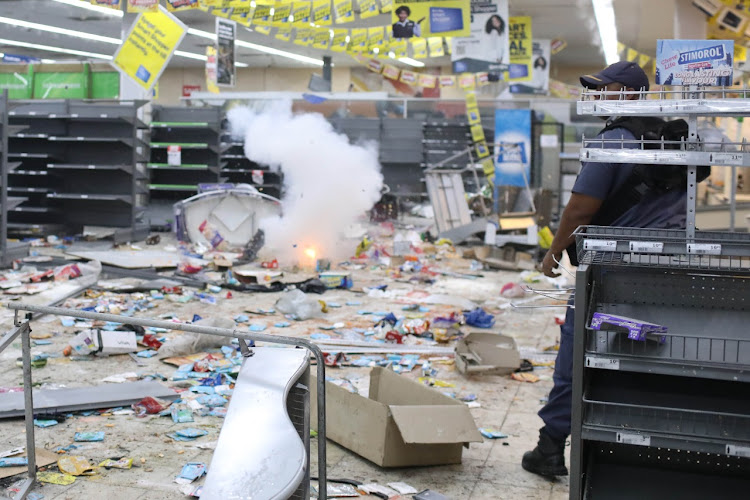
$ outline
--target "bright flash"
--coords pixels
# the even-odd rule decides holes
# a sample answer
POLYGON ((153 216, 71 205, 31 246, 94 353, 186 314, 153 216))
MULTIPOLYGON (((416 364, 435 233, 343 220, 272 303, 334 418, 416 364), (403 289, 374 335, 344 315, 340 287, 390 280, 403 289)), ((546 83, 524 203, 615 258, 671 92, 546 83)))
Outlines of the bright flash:
POLYGON ((304 253, 311 259, 315 259, 316 255, 316 253, 314 249, 313 248, 309 248, 304 251, 304 253))

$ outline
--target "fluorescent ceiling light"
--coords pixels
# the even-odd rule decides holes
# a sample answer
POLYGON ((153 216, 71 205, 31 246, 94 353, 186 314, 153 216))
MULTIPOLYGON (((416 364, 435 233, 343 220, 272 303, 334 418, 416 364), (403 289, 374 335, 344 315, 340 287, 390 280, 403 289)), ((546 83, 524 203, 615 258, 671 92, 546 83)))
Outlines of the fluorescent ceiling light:
POLYGON ((70 54, 107 60, 111 60, 112 56, 105 54, 94 53, 90 52, 71 49, 64 49, 52 46, 29 43, 4 39, 0 39, 0 44, 28 48, 60 53, 70 54))
POLYGON ((592 0, 596 20, 601 42, 601 46, 607 66, 619 61, 619 57, 617 49, 617 29, 615 19, 615 14, 611 0, 592 0))
MULTIPOLYGON (((253 43, 236 40, 236 45, 252 49, 257 51, 288 58, 302 62, 319 66, 323 66, 322 61, 301 55, 253 43)), ((123 16, 122 11, 111 9, 90 4, 81 0, 54 0, 54 1, 99 12, 103 14, 119 17, 123 16)), ((215 33, 205 31, 192 28, 188 28, 187 34, 213 40, 217 39, 215 33)), ((179 56, 205 60, 205 56, 201 56, 198 54, 192 54, 186 57, 186 52, 179 51, 179 56)), ((242 63, 235 63, 239 67, 246 67, 249 65, 242 63)), ((120 40, 116 38, 118 46, 120 44, 120 40)), ((87 33, 75 32, 84 35, 88 35, 87 33)), ((14 24, 19 24, 15 21, 14 24)))
POLYGON ((57 2, 77 7, 78 7, 108 15, 116 17, 123 17, 123 12, 120 10, 112 9, 91 4, 89 2, 78 0, 53 0, 57 2))
POLYGON ((408 57, 402 57, 398 59, 398 60, 403 63, 414 67, 423 67, 426 65, 422 62, 408 57))

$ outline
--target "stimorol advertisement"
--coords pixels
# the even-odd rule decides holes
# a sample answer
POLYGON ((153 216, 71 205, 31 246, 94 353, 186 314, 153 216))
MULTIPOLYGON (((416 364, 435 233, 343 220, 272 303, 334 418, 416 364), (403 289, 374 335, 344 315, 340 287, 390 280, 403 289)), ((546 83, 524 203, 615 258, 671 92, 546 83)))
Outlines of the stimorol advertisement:
POLYGON ((486 72, 498 75, 507 70, 510 59, 508 43, 508 0, 472 0, 470 5, 471 11, 470 36, 464 37, 453 37, 452 42, 452 60, 454 73, 473 72, 486 72))
POLYGON ((465 37, 470 35, 470 0, 395 0, 392 13, 392 38, 430 37, 434 36, 453 37, 465 37))
POLYGON ((694 85, 727 86, 732 84, 733 66, 734 42, 730 40, 657 40, 655 83, 661 85, 694 85))

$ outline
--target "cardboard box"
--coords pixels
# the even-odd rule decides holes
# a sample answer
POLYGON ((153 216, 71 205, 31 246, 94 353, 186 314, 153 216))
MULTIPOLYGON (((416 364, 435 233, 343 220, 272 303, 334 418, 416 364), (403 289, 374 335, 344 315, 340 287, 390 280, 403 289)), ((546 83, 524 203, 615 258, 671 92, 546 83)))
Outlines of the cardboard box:
POLYGON ((500 334, 485 332, 472 332, 457 343, 455 360, 458 371, 464 374, 480 374, 503 375, 509 374, 519 368, 521 360, 515 340, 511 337, 500 334))
MULTIPOLYGON (((462 448, 470 443, 483 441, 467 406, 463 403, 408 378, 377 366, 370 373, 369 399, 327 382, 326 390, 327 437, 361 456, 382 467, 394 467, 451 464, 461 463, 462 448)), ((311 425, 317 429, 317 398, 316 379, 314 374, 311 378, 311 425)))

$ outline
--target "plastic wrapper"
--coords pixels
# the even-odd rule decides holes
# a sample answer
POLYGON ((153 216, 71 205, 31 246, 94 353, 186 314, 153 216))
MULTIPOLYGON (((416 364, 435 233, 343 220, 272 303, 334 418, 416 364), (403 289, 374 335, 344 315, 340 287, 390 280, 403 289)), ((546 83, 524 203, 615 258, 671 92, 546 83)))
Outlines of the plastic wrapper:
POLYGON ((495 320, 494 316, 487 313, 481 308, 477 308, 465 314, 464 316, 466 324, 472 326, 480 328, 490 328, 494 326, 495 320))
POLYGON ((122 458, 118 460, 109 459, 105 460, 97 466, 107 468, 130 469, 133 463, 133 458, 122 458))
POLYGON ((60 471, 66 474, 74 476, 87 475, 91 475, 95 474, 94 467, 90 464, 89 460, 84 457, 78 456, 64 456, 59 459, 57 463, 60 471))
POLYGON ((306 296, 305 293, 299 290, 292 290, 287 292, 276 302, 275 307, 280 313, 292 315, 295 319, 303 320, 321 316, 321 306, 318 300, 306 296))
POLYGON ((147 415, 157 414, 169 407, 171 403, 148 396, 137 403, 132 405, 132 409, 135 411, 136 417, 144 417, 147 415))
POLYGON ((190 462, 184 465, 179 475, 175 479, 174 481, 179 484, 189 484, 199 478, 206 473, 206 464, 201 462, 190 462))

